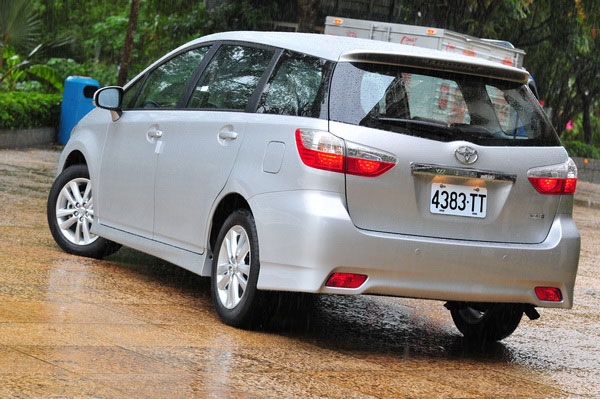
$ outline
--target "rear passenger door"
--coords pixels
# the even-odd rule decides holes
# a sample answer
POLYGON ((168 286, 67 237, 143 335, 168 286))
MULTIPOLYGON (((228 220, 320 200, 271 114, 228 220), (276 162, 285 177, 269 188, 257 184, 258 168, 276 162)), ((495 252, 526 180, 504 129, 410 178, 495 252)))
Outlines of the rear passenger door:
POLYGON ((233 44, 222 44, 193 87, 186 109, 170 113, 167 120, 163 120, 163 142, 158 159, 155 187, 154 239, 179 248, 201 253, 205 248, 209 214, 215 200, 225 185, 235 162, 246 132, 248 106, 272 60, 274 51, 264 48, 233 44))

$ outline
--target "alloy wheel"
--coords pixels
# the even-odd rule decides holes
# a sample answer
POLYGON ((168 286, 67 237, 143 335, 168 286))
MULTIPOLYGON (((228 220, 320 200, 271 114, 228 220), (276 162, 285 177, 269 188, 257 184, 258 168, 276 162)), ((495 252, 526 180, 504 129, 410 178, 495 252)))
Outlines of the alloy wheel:
POLYGON ((239 225, 235 225, 229 229, 224 238, 219 253, 216 274, 216 282, 218 298, 222 305, 228 309, 234 309, 241 301, 247 288, 250 271, 251 257, 251 247, 249 238, 245 229, 239 225))
POLYGON ((89 245, 98 239, 98 236, 94 235, 90 231, 94 216, 93 201, 90 179, 84 178, 77 178, 68 182, 61 190, 57 199, 56 206, 56 218, 61 234, 70 242, 76 245, 89 245))

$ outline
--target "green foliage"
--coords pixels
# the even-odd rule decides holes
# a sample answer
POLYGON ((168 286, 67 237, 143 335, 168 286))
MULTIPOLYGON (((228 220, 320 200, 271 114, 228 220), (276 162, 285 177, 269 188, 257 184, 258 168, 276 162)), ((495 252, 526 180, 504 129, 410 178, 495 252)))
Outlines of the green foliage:
POLYGON ((208 12, 205 28, 206 33, 212 33, 231 30, 264 30, 272 26, 272 20, 275 16, 277 8, 274 2, 262 2, 259 8, 256 3, 248 0, 232 0, 230 1, 223 1, 208 12))
POLYGON ((68 58, 52 58, 47 61, 47 65, 55 69, 63 82, 68 76, 85 76, 94 78, 103 86, 111 85, 115 84, 117 75, 117 65, 107 65, 100 63, 93 62, 79 63, 72 59, 68 58))
MULTIPOLYGON (((221 1, 209 10, 205 10, 203 0, 174 0, 166 2, 162 0, 141 0, 140 13, 138 18, 129 76, 132 77, 158 58, 190 40, 209 33, 228 30, 247 30, 271 28, 276 8, 275 1, 241 0, 221 1)), ((43 20, 45 29, 48 33, 48 39, 57 40, 67 37, 74 38, 69 47, 62 47, 60 53, 52 53, 53 57, 69 58, 87 66, 93 63, 106 66, 110 70, 115 70, 120 65, 131 0, 114 0, 110 2, 82 2, 74 0, 34 0, 36 7, 43 20)), ((104 83, 116 81, 116 72, 113 78, 101 79, 94 75, 86 74, 104 83)))
POLYGON ((51 94, 32 92, 15 91, 17 92, 0 92, 0 129, 13 129, 43 127, 57 127, 60 114, 60 106, 62 98, 61 94, 51 94))
POLYGON ((106 59, 114 63, 118 63, 120 59, 125 37, 124 32, 126 31, 128 19, 125 15, 110 15, 92 24, 88 30, 88 34, 83 41, 84 48, 94 51, 94 56, 97 60, 101 57, 106 59))
POLYGON ((16 54, 14 50, 9 46, 5 46, 0 58, 3 60, 2 64, 4 67, 0 66, 0 89, 3 85, 10 90, 14 90, 18 82, 25 79, 27 73, 20 67, 23 66, 23 61, 20 56, 16 54))
POLYGON ((206 16, 202 3, 197 1, 175 1, 179 4, 179 8, 164 6, 168 3, 160 2, 154 7, 141 7, 135 38, 134 52, 132 56, 132 67, 130 71, 130 76, 135 75, 151 63, 168 52, 193 39, 202 36, 205 32, 204 28, 206 16))
POLYGON ((28 73, 48 83, 59 92, 63 90, 63 80, 61 80, 59 74, 49 66, 42 64, 37 65, 33 65, 27 69, 28 73))
MULTIPOLYGON (((561 138, 564 141, 578 141, 585 142, 584 137, 583 121, 583 117, 581 113, 572 118, 572 129, 568 130, 566 129, 562 131, 561 138)), ((597 146, 595 147, 600 147, 600 117, 592 117, 591 120, 593 135, 591 144, 597 146)))
POLYGON ((571 157, 579 157, 596 159, 600 159, 600 150, 592 145, 586 144, 580 141, 576 140, 572 140, 570 141, 564 141, 563 144, 567 151, 571 157))
MULTIPOLYGON (((31 49, 37 44, 41 34, 41 21, 32 4, 32 0, 0 0, 0 48, 10 45, 21 51, 31 49)), ((3 62, 0 59, 0 68, 3 62)))
POLYGON ((47 86, 61 92, 63 90, 63 84, 58 73, 49 66, 41 64, 35 65, 31 65, 32 62, 30 57, 34 55, 41 46, 36 47, 33 51, 29 53, 29 56, 24 58, 20 55, 16 53, 13 47, 6 45, 1 58, 4 60, 4 67, 0 67, 0 89, 14 90, 18 88, 19 83, 23 82, 32 77, 47 84, 47 86))

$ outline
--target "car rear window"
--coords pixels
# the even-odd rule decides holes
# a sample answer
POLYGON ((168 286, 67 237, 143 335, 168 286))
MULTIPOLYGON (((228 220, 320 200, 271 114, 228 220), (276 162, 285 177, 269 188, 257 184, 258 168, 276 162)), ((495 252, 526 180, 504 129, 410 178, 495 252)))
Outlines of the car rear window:
POLYGON ((381 64, 341 62, 337 65, 334 73, 330 98, 331 120, 442 141, 466 140, 480 145, 499 146, 511 145, 526 146, 560 146, 559 139, 535 98, 526 86, 518 83, 465 74, 443 72, 431 70, 381 64))

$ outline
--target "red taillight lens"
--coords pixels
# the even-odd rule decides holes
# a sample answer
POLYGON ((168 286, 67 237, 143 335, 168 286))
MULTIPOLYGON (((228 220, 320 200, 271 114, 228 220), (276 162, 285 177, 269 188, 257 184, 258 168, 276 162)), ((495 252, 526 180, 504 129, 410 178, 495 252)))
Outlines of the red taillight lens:
POLYGON ((573 194, 576 189, 577 178, 550 178, 528 177, 529 180, 533 186, 539 193, 544 194, 573 194))
POLYGON ((539 299, 543 301, 554 302, 561 302, 563 298, 562 293, 560 289, 555 287, 535 287, 535 291, 536 295, 539 299))
POLYGON ((350 288, 352 289, 360 287, 367 279, 368 275, 349 273, 333 273, 328 279, 326 283, 326 287, 343 288, 350 288))
POLYGON ((348 157, 346 160, 346 171, 348 174, 373 177, 378 176, 382 174, 393 167, 395 163, 379 161, 375 161, 357 158, 352 158, 348 157))
POLYGON ((295 134, 298 152, 303 163, 313 168, 367 177, 375 177, 380 175, 395 166, 396 160, 392 155, 380 150, 345 141, 326 131, 307 129, 297 129, 295 134))
POLYGON ((528 172, 528 178, 533 187, 540 193, 550 195, 574 194, 576 190, 577 178, 577 167, 570 157, 567 163, 531 169, 528 172))
POLYGON ((300 157, 306 165, 314 168, 331 171, 340 172, 344 172, 344 158, 345 148, 343 140, 334 136, 327 132, 305 129, 297 129, 295 134, 297 147, 300 157))

